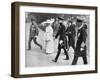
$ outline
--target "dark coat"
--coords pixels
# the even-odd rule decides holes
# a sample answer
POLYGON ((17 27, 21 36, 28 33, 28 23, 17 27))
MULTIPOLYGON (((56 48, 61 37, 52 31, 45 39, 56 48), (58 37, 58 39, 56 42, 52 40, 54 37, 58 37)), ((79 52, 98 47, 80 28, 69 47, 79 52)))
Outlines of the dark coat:
POLYGON ((59 35, 59 41, 62 40, 63 41, 63 45, 65 48, 67 43, 66 42, 66 28, 65 27, 61 22, 57 33, 55 37, 56 39, 59 35))
POLYGON ((77 34, 78 34, 76 47, 76 54, 78 54, 80 56, 86 56, 86 46, 85 44, 84 49, 83 51, 80 51, 81 45, 83 41, 86 45, 86 43, 87 34, 86 29, 85 30, 83 26, 83 28, 79 29, 77 34))
POLYGON ((39 33, 37 26, 35 24, 31 24, 30 29, 30 37, 34 37, 38 35, 39 33))
POLYGON ((76 31, 75 30, 75 25, 73 23, 71 26, 67 28, 66 33, 67 37, 68 35, 69 42, 68 40, 69 46, 74 46, 75 42, 76 31))
POLYGON ((73 23, 71 26, 66 29, 66 34, 73 37, 73 35, 74 37, 76 32, 75 29, 75 25, 73 23))

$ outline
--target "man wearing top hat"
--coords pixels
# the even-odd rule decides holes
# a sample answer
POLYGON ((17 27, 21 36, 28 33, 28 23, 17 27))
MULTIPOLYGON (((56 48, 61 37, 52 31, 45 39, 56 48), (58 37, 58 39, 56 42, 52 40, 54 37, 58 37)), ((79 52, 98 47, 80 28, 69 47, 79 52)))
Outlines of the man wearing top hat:
POLYGON ((78 18, 76 24, 78 28, 77 34, 77 38, 75 51, 74 58, 72 64, 72 65, 76 65, 77 61, 79 57, 82 57, 84 64, 87 64, 87 60, 86 49, 86 44, 87 32, 86 33, 87 25, 85 24, 83 24, 83 20, 79 19, 78 18))
POLYGON ((36 45, 40 47, 40 49, 42 49, 42 45, 40 45, 37 41, 37 37, 39 33, 38 28, 38 27, 34 18, 31 18, 30 33, 29 36, 28 49, 29 50, 31 50, 31 43, 32 39, 33 41, 36 45))
POLYGON ((66 50, 66 29, 64 25, 63 24, 63 18, 62 17, 58 17, 59 27, 58 31, 55 37, 56 38, 59 36, 58 51, 57 54, 54 60, 52 61, 57 62, 59 56, 61 52, 61 49, 63 49, 66 56, 65 60, 68 60, 69 58, 68 54, 66 50))

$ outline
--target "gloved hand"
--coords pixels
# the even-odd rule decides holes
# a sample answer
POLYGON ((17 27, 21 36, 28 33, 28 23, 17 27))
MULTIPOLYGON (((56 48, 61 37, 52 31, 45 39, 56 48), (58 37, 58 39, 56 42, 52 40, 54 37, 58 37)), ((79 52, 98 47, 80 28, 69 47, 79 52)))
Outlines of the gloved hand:
POLYGON ((85 48, 80 48, 80 51, 83 51, 84 49, 85 48))
POLYGON ((85 43, 83 42, 82 41, 81 47, 84 48, 85 47, 85 43))
POLYGON ((61 44, 64 42, 61 40, 58 42, 61 44))

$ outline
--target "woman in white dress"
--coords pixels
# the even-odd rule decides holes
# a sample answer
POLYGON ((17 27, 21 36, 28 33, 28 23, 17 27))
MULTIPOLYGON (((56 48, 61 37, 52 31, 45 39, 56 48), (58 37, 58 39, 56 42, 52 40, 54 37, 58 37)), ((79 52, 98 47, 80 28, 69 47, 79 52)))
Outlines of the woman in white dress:
POLYGON ((51 27, 52 23, 50 21, 46 21, 47 27, 46 25, 45 34, 45 42, 46 50, 46 54, 49 54, 54 52, 54 45, 53 32, 52 25, 51 27))

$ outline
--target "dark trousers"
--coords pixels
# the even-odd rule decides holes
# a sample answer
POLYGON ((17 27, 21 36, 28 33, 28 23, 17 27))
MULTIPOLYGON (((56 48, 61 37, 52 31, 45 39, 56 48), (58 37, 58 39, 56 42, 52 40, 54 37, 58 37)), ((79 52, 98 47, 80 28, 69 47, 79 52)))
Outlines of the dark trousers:
POLYGON ((57 61, 61 51, 61 49, 63 49, 66 56, 66 59, 69 59, 68 52, 67 54, 66 47, 65 46, 61 46, 59 43, 58 47, 58 51, 56 56, 55 61, 57 61))
POLYGON ((75 52, 75 39, 71 37, 69 37, 69 41, 68 42, 69 47, 68 50, 71 46, 74 50, 75 52))
POLYGON ((30 37, 29 39, 28 46, 29 51, 31 48, 31 41, 33 40, 34 43, 41 48, 43 46, 41 45, 37 42, 37 38, 35 37, 30 37))
POLYGON ((81 52, 80 49, 81 48, 77 48, 75 51, 74 58, 72 64, 72 65, 76 65, 77 61, 79 57, 82 57, 83 59, 84 64, 87 64, 87 60, 86 53, 86 47, 85 50, 81 52))

